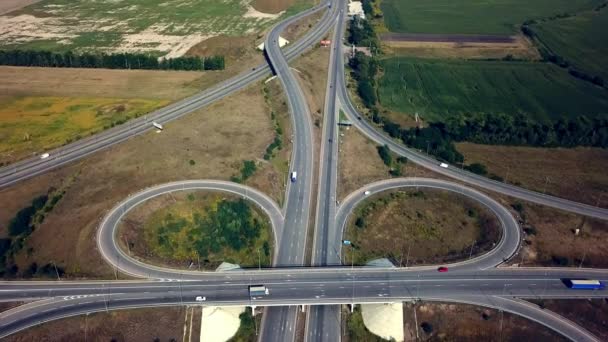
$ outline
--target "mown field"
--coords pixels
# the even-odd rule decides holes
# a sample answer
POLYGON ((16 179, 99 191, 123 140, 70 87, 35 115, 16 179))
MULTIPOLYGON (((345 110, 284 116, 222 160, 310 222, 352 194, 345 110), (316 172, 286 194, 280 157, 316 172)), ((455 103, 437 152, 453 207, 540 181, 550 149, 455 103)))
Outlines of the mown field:
POLYGON ((571 12, 590 9, 602 3, 602 0, 535 0, 531 1, 519 0, 488 1, 483 0, 383 0, 381 6, 384 16, 384 23, 391 32, 430 33, 492 34, 501 34, 508 35, 516 33, 518 26, 528 19, 532 19, 551 16, 566 12, 571 12))
POLYGON ((608 67, 606 69, 608 52, 608 8, 604 8, 599 11, 587 11, 571 17, 540 22, 531 26, 539 41, 549 49, 553 54, 561 56, 572 65, 592 75, 600 75, 604 80, 608 81, 608 67))
POLYGON ((458 113, 500 113, 509 114, 524 113, 537 120, 546 121, 561 118, 570 118, 582 115, 592 117, 608 113, 608 94, 606 90, 570 76, 566 70, 552 64, 529 62, 477 61, 457 61, 427 60, 396 57, 382 60, 383 74, 379 81, 378 97, 382 106, 390 110, 411 115, 417 112, 425 121, 439 121, 458 113))
POLYGON ((168 104, 167 100, 149 99, 93 98, 81 97, 66 98, 52 97, 37 97, 29 96, 16 98, 12 97, 6 100, 0 99, 0 163, 16 160, 26 157, 31 153, 41 153, 46 150, 63 145, 104 129, 123 123, 132 118, 137 117, 168 104))
MULTIPOLYGON (((221 35, 232 36, 241 36, 259 33, 279 18, 280 14, 267 14, 255 11, 248 1, 234 0, 217 1, 213 0, 120 0, 112 1, 64 0, 46 0, 13 12, 0 18, 0 48, 40 49, 44 50, 61 51, 73 50, 80 51, 123 52, 144 52, 159 56, 175 57, 183 55, 193 46, 207 38, 221 35)), ((311 2, 307 0, 298 0, 288 9, 289 13, 309 7, 311 2)), ((278 2, 275 7, 280 8, 282 4, 278 2)))

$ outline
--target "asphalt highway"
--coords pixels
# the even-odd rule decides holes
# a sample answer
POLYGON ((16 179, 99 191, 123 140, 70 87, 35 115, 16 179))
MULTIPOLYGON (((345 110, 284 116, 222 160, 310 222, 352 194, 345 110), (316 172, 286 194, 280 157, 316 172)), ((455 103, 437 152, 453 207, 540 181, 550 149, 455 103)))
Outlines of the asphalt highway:
MULTIPOLYGON (((280 81, 286 95, 294 133, 291 161, 289 170, 291 174, 297 174, 297 179, 291 179, 287 187, 284 227, 278 246, 278 254, 276 260, 276 266, 300 266, 304 264, 305 252, 312 195, 314 156, 314 148, 311 118, 311 114, 303 92, 286 59, 278 44, 280 34, 288 26, 289 22, 281 22, 271 29, 266 37, 265 44, 265 53, 270 66, 280 81)), ((263 317, 260 340, 265 341, 292 341, 295 337, 297 318, 297 308, 284 307, 267 309, 263 317)), ((327 19, 330 23, 335 17, 336 6, 327 10, 327 19)))
MULTIPOLYGON (((377 303, 410 300, 445 300, 470 303, 478 303, 518 313, 520 309, 510 307, 512 301, 500 301, 494 297, 543 298, 575 298, 606 297, 608 290, 569 290, 561 281, 562 277, 601 279, 608 282, 608 270, 524 268, 520 269, 507 268, 478 271, 456 271, 450 274, 444 273, 379 268, 368 269, 343 267, 322 269, 276 269, 269 271, 247 271, 223 272, 200 281, 164 282, 139 281, 103 282, 3 282, 0 293, 0 300, 6 301, 25 300, 39 298, 53 298, 36 302, 0 313, 0 336, 4 336, 40 322, 95 311, 112 310, 127 306, 133 307, 167 305, 251 305, 262 306, 347 304, 352 303, 377 303), (271 290, 268 296, 250 298, 248 292, 248 285, 262 282, 271 290), (206 296, 206 303, 196 303, 195 296, 206 296)), ((535 310, 535 315, 541 315, 546 310, 535 310)))

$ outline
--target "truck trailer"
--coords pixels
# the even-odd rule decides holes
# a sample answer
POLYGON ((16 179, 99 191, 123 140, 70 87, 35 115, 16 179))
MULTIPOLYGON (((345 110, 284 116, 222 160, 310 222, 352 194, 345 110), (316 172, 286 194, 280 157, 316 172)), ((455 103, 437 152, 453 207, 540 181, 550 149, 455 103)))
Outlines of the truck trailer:
POLYGON ((602 282, 598 280, 580 279, 564 279, 563 281, 566 285, 567 286, 572 289, 586 289, 593 290, 602 289, 606 286, 602 282))
POLYGON ((252 285, 250 286, 249 287, 249 293, 250 297, 260 296, 264 296, 269 294, 269 290, 263 285, 252 285))

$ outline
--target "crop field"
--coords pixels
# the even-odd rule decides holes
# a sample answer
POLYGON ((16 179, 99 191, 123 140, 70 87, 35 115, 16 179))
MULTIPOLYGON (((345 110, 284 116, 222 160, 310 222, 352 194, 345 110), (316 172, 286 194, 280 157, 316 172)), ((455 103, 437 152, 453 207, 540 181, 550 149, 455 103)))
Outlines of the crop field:
MULTIPOLYGON (((218 1, 214 0, 116 0, 112 1, 68 0, 46 0, 0 17, 0 48, 40 49, 58 51, 74 50, 79 51, 126 52, 143 52, 166 57, 178 57, 186 53, 191 47, 208 38, 221 35, 230 36, 241 36, 259 33, 279 18, 284 12, 273 14, 259 12, 250 5, 249 1, 235 0, 218 1)), ((287 12, 303 9, 311 3, 307 0, 297 0, 287 12)))
POLYGON ((529 62, 423 60, 397 57, 382 60, 384 74, 379 81, 378 98, 383 107, 401 113, 412 115, 417 112, 425 121, 438 121, 459 113, 500 113, 509 114, 524 113, 539 121, 545 121, 582 115, 593 117, 608 113, 608 98, 606 90, 570 76, 566 71, 553 64, 529 62))
POLYGON ((507 35, 515 33, 517 29, 525 20, 551 16, 567 12, 591 9, 595 6, 602 3, 602 0, 507 0, 497 1, 475 0, 383 0, 381 6, 384 16, 384 23, 391 32, 428 33, 492 34, 507 35))
POLYGON ((154 99, 91 98, 85 97, 62 98, 54 97, 12 97, 7 100, 0 100, 0 162, 9 161, 26 157, 28 153, 40 152, 65 144, 106 128, 119 124, 131 118, 136 117, 166 105, 169 101, 154 99))
POLYGON ((588 73, 601 76, 604 80, 608 80, 608 69, 606 68, 608 51, 608 7, 598 11, 587 11, 571 17, 541 22, 532 26, 533 31, 535 32, 539 40, 553 53, 562 57, 570 63, 588 73))

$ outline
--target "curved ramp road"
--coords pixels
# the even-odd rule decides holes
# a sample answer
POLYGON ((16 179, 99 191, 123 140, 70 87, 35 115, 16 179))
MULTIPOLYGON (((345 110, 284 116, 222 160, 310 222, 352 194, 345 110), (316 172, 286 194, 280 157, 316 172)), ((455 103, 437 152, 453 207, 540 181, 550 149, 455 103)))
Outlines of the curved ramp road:
POLYGON ((110 210, 103 219, 97 234, 97 244, 100 252, 107 262, 122 272, 130 275, 147 278, 168 279, 198 279, 205 274, 213 273, 215 272, 184 271, 150 265, 144 263, 129 256, 118 246, 115 238, 118 225, 125 214, 135 207, 144 202, 158 196, 177 191, 202 190, 220 191, 235 194, 251 201, 264 210, 271 222, 275 239, 275 243, 281 239, 283 226, 283 217, 280 209, 271 198, 257 190, 237 183, 211 180, 192 180, 168 183, 148 188, 129 197, 110 210))
MULTIPOLYGON (((501 239, 492 250, 484 254, 468 260, 448 265, 452 269, 489 269, 501 264, 517 252, 521 239, 520 227, 511 213, 499 203, 481 192, 456 183, 436 179, 422 178, 397 178, 372 183, 350 194, 344 199, 337 212, 336 223, 331 246, 335 246, 337 251, 341 250, 340 246, 344 230, 349 216, 365 199, 374 194, 393 189, 412 188, 422 188, 442 190, 454 192, 467 197, 483 205, 491 211, 498 220, 502 229, 501 239), (365 191, 369 191, 369 195, 365 195, 365 191)), ((339 255, 335 258, 340 260, 339 255)), ((433 266, 433 271, 437 267, 433 266)))
POLYGON ((377 128, 362 117, 355 108, 350 99, 346 85, 344 73, 344 66, 342 62, 337 70, 338 74, 339 99, 343 106, 347 116, 359 130, 371 140, 381 145, 388 145, 392 151, 421 166, 443 175, 492 191, 527 201, 591 217, 608 220, 608 209, 601 208, 556 197, 521 188, 513 185, 492 180, 455 167, 442 168, 439 161, 427 155, 406 147, 380 132, 377 128))
MULTIPOLYGON (((22 180, 30 178, 71 162, 124 141, 132 137, 152 129, 152 121, 164 124, 190 113, 223 98, 268 75, 270 70, 267 64, 261 64, 250 71, 236 76, 200 93, 172 104, 141 117, 131 120, 126 123, 93 135, 62 147, 47 151, 50 156, 44 159, 37 156, 20 161, 0 168, 0 188, 8 186, 22 180)), ((285 56, 288 60, 292 60, 316 44, 329 29, 335 17, 327 11, 318 23, 299 40, 286 48, 285 56)), ((323 3, 289 18, 281 24, 286 26, 311 14, 327 8, 327 4, 323 3)))

